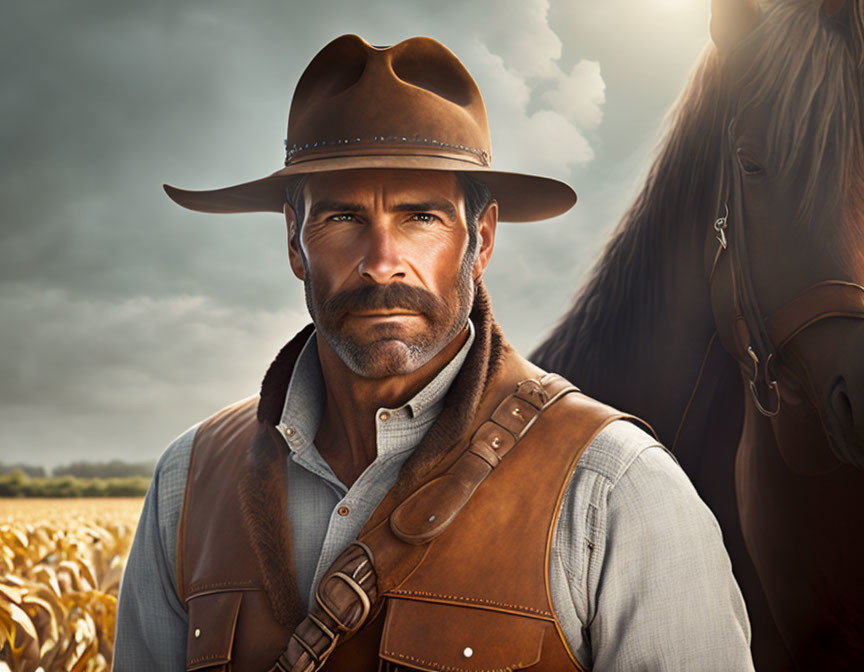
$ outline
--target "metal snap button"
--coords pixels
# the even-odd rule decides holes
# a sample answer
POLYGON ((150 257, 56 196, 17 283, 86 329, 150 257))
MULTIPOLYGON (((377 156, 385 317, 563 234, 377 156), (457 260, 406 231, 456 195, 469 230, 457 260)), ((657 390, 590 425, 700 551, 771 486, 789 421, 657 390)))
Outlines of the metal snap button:
POLYGON ((473 649, 470 647, 466 647, 463 651, 463 656, 467 658, 469 658, 473 656, 473 649))
POLYGON ((201 633, 200 629, 196 628, 194 632, 194 634, 195 638, 199 638, 201 633))
POLYGON ((338 508, 337 512, 340 516, 344 517, 349 515, 350 511, 349 507, 344 505, 338 508))
POLYGON ((381 421, 384 422, 388 421, 390 419, 391 415, 388 411, 382 411, 378 416, 381 421))

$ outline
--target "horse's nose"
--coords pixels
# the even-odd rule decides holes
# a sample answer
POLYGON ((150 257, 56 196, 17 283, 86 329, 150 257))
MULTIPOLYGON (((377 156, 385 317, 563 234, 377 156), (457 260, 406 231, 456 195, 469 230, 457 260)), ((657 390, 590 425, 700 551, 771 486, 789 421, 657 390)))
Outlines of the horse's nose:
MULTIPOLYGON (((838 458, 847 463, 864 469, 864 357, 848 352, 849 357, 844 357, 843 373, 837 375, 828 385, 825 400, 826 422, 832 447, 838 458)), ((854 350, 861 352, 860 346, 854 350)))

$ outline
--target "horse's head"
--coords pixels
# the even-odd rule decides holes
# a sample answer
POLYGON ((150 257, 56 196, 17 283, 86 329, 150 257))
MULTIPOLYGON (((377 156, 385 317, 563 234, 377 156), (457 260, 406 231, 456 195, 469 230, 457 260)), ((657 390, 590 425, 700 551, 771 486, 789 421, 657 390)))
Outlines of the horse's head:
POLYGON ((706 266, 712 278, 712 302, 720 340, 739 362, 752 390, 754 406, 771 418, 776 438, 787 465, 802 473, 822 472, 844 463, 864 469, 864 318, 864 221, 864 0, 774 0, 757 5, 753 0, 712 0, 711 36, 723 60, 723 75, 728 101, 719 219, 706 242, 706 266))

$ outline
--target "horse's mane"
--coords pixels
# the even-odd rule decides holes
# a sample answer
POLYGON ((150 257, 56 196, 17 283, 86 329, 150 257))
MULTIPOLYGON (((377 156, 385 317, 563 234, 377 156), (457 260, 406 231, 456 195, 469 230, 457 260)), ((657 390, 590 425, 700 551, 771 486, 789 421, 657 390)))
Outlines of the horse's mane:
MULTIPOLYGON (((753 60, 740 82, 725 84, 716 48, 708 45, 679 98, 667 117, 666 131, 641 191, 627 210, 571 308, 530 357, 538 366, 573 376, 577 370, 579 381, 600 381, 611 359, 606 353, 623 353, 626 345, 640 342, 633 334, 646 333, 653 320, 664 317, 664 273, 673 260, 668 257, 685 236, 704 236, 717 212, 720 154, 731 105, 725 91, 738 90, 738 113, 753 105, 770 105, 771 120, 767 161, 786 173, 804 156, 811 167, 801 199, 803 215, 828 198, 861 195, 861 123, 864 75, 864 0, 850 0, 835 17, 823 17, 815 0, 774 0, 764 3, 763 18, 742 46, 753 60), (835 195, 816 188, 825 169, 847 177, 847 183, 837 182, 835 195)), ((695 245, 691 253, 702 255, 695 245)))
POLYGON ((800 198, 800 221, 809 222, 821 204, 841 203, 847 196, 855 198, 859 193, 862 174, 862 107, 864 90, 864 0, 848 0, 842 10, 830 18, 821 13, 821 3, 810 0, 764 0, 763 20, 742 46, 751 64, 734 88, 740 92, 737 115, 745 114, 748 108, 766 106, 770 121, 767 140, 767 164, 780 175, 786 175, 798 165, 810 166, 800 198), (834 181, 824 179, 826 171, 847 179, 834 181))
POLYGON ((719 135, 725 108, 718 55, 712 46, 705 50, 677 102, 667 116, 667 131, 641 190, 623 217, 593 269, 592 276, 576 297, 574 304, 547 339, 531 355, 531 360, 547 370, 568 372, 578 368, 580 380, 596 380, 606 360, 602 353, 608 348, 617 352, 622 340, 663 309, 664 250, 672 250, 682 231, 699 226, 709 226, 714 214, 713 185, 717 183, 720 158, 719 135), (681 216, 686 218, 688 226, 681 226, 681 216))

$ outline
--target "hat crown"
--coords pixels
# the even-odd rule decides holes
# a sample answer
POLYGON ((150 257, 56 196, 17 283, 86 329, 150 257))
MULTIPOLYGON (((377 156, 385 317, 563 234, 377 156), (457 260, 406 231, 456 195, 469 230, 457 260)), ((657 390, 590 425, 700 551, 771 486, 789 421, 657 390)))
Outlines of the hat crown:
POLYGON ((455 55, 442 44, 431 38, 415 37, 389 47, 374 47, 357 35, 344 35, 327 44, 310 62, 297 84, 290 109, 286 145, 286 165, 328 155, 348 155, 360 153, 442 153, 485 166, 490 163, 491 145, 485 106, 478 87, 468 71, 455 55))
POLYGON ((534 221, 562 214, 576 202, 576 193, 564 182, 536 175, 498 171, 491 168, 491 144, 485 106, 475 81, 454 53, 432 38, 415 37, 388 47, 374 47, 356 35, 344 35, 327 44, 306 67, 296 87, 289 114, 285 165, 266 177, 214 190, 192 191, 164 185, 169 196, 184 207, 205 212, 282 212, 286 198, 286 187, 299 176, 333 171, 378 169, 397 170, 432 170, 471 174, 486 184, 498 205, 499 219, 507 221, 534 221))

